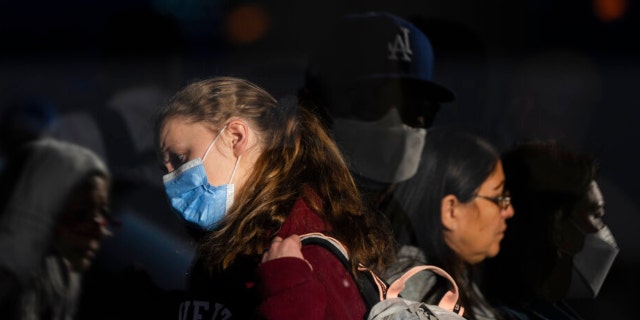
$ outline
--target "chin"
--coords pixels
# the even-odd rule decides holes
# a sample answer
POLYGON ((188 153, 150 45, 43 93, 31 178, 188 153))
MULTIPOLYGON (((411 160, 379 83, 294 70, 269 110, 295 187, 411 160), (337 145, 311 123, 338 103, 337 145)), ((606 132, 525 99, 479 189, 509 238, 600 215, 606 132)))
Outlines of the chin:
POLYGON ((92 260, 88 258, 80 258, 72 263, 72 267, 73 271, 81 273, 83 273, 89 270, 92 265, 92 260))
POLYGON ((490 250, 487 254, 487 258, 492 258, 498 255, 500 251, 500 247, 501 246, 497 245, 495 247, 490 250))

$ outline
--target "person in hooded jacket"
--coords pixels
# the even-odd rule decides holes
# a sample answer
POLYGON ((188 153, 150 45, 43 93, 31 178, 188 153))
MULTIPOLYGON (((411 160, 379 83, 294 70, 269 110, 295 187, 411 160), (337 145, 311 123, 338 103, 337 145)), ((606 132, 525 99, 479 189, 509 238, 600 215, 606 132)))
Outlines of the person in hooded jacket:
POLYGON ((83 275, 90 267, 104 237, 109 235, 108 222, 110 174, 103 161, 88 149, 71 143, 49 138, 42 138, 26 145, 12 158, 2 179, 2 199, 0 206, 0 309, 4 319, 42 319, 63 320, 74 319, 80 302, 83 275))

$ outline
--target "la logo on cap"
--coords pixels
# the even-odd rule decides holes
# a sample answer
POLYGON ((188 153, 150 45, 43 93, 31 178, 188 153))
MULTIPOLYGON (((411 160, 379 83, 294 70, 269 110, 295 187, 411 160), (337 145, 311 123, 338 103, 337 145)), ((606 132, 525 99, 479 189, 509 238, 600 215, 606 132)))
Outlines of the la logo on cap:
POLYGON ((401 53, 400 58, 404 61, 411 62, 411 56, 413 53, 410 46, 409 39, 409 34, 410 30, 407 28, 400 28, 403 33, 396 34, 394 39, 392 42, 388 42, 387 45, 389 52, 388 59, 393 60, 398 60, 398 53, 401 53))

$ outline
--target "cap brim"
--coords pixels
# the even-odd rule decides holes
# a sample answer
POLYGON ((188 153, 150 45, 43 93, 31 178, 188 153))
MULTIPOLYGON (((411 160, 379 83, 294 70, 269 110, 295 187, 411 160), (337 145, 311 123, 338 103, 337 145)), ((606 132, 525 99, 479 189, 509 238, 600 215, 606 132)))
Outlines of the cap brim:
POLYGON ((418 87, 422 87, 423 92, 430 96, 430 100, 441 103, 455 101, 455 95, 453 91, 437 83, 417 77, 411 76, 404 74, 374 74, 358 80, 359 82, 364 81, 373 81, 396 80, 405 81, 414 83, 418 87))

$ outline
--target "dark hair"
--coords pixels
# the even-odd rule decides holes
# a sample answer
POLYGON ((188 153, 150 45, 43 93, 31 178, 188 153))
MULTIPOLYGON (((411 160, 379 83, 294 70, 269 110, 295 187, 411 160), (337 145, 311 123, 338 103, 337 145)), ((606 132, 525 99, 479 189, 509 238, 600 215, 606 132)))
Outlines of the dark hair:
MULTIPOLYGON (((472 201, 478 189, 495 169, 499 161, 499 153, 485 139, 467 132, 449 128, 434 128, 428 131, 419 169, 415 176, 407 181, 398 185, 396 196, 409 215, 416 237, 417 243, 424 252, 428 263, 438 266, 450 273, 460 288, 461 305, 465 307, 465 317, 474 318, 472 306, 477 305, 488 307, 481 296, 474 290, 473 279, 473 266, 465 262, 444 242, 444 229, 441 218, 441 201, 447 195, 454 195, 463 203, 472 201)), ((430 293, 440 295, 440 287, 446 283, 442 282, 437 290, 430 293)), ((430 302, 439 297, 430 296, 425 298, 430 302)))
POLYGON ((506 178, 506 186, 511 192, 512 204, 518 213, 510 222, 501 246, 501 254, 487 262, 485 267, 486 291, 489 299, 499 299, 503 302, 516 301, 525 301, 538 296, 540 286, 552 271, 559 257, 555 240, 557 228, 556 222, 571 213, 574 207, 587 191, 591 181, 595 179, 597 172, 597 164, 591 156, 571 152, 552 141, 530 140, 515 145, 501 155, 506 178))
POLYGON ((241 256, 259 257, 269 245, 271 237, 275 235, 289 215, 295 201, 302 197, 307 205, 332 227, 331 235, 341 241, 348 249, 355 266, 360 262, 380 272, 392 253, 391 233, 378 223, 374 214, 366 212, 353 179, 336 145, 326 132, 318 118, 306 108, 300 108, 296 100, 292 98, 277 100, 262 88, 246 80, 230 77, 218 77, 192 83, 176 94, 167 106, 161 110, 156 126, 157 135, 168 118, 183 117, 194 122, 206 123, 213 131, 220 130, 231 117, 243 119, 254 126, 263 149, 242 192, 238 193, 233 205, 215 230, 206 236, 200 247, 200 254, 208 262, 210 269, 225 268, 241 256))

